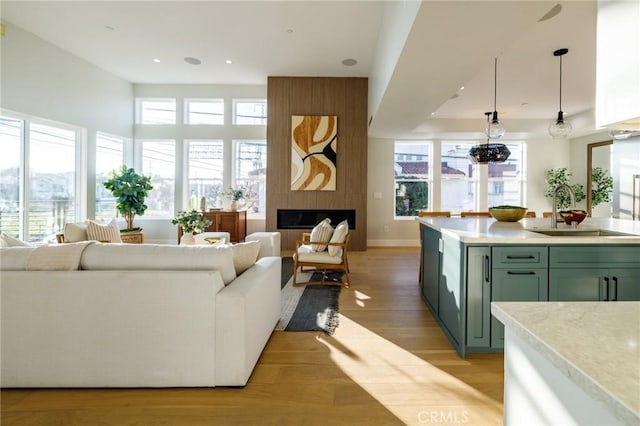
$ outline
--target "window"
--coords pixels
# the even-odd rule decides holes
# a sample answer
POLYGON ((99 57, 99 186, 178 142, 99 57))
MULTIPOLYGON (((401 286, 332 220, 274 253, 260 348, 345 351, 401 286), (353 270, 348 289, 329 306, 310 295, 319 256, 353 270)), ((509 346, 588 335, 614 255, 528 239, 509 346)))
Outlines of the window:
POLYGON ((29 127, 28 189, 28 220, 26 241, 36 241, 47 238, 63 229, 65 223, 75 221, 77 205, 76 192, 76 131, 31 122, 29 127))
POLYGON ((479 167, 471 162, 468 157, 469 150, 475 143, 465 143, 461 142, 452 143, 442 142, 441 167, 441 210, 454 212, 469 211, 477 210, 477 189, 479 167))
POLYGON ((0 155, 0 231, 17 238, 20 234, 20 226, 21 220, 20 216, 21 158, 21 147, 24 134, 24 121, 5 117, 0 117, 0 145, 2 148, 2 155, 0 155))
POLYGON ((137 99, 136 102, 138 120, 136 121, 140 124, 159 125, 176 124, 176 99, 137 99))
POLYGON ((187 99, 185 102, 185 124, 196 125, 224 125, 224 100, 220 99, 187 99))
POLYGON ((169 218, 174 216, 175 182, 175 142, 171 140, 155 141, 145 140, 141 142, 141 174, 151 177, 153 188, 146 200, 148 207, 144 217, 169 218))
POLYGON ((525 144, 506 144, 511 153, 508 159, 503 163, 493 163, 488 165, 488 207, 503 205, 517 205, 522 206, 525 202, 525 189, 526 185, 523 165, 526 164, 525 155, 525 144))
POLYGON ((96 171, 96 198, 95 215, 96 219, 109 219, 115 217, 117 213, 115 206, 117 201, 110 192, 104 188, 103 184, 108 178, 111 171, 119 171, 124 162, 124 140, 121 138, 107 135, 103 133, 97 133, 96 138, 96 161, 95 165, 96 171))
POLYGON ((222 207, 222 198, 220 194, 223 190, 224 150, 223 141, 218 140, 206 141, 192 141, 186 141, 188 149, 188 194, 196 199, 198 208, 200 205, 200 200, 204 195, 207 207, 213 207, 218 208, 222 207))
POLYGON ((430 205, 430 181, 429 164, 431 153, 431 143, 427 142, 395 142, 394 160, 395 190, 396 195, 395 200, 395 216, 417 216, 418 210, 429 209, 430 205))
POLYGON ((236 187, 243 187, 247 189, 245 201, 245 205, 249 213, 264 214, 266 209, 266 178, 267 148, 266 141, 262 140, 257 140, 253 141, 235 141, 234 164, 234 178, 236 187))
POLYGON ((234 106, 233 124, 238 125, 267 125, 267 105, 266 100, 234 100, 233 104, 234 106))

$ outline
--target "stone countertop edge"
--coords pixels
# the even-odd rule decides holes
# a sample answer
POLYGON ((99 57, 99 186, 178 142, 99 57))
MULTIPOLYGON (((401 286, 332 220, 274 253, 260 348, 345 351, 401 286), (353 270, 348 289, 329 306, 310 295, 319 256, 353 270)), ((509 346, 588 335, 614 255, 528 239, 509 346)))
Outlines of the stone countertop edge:
POLYGON ((640 332, 640 302, 491 302, 491 313, 509 329, 535 349, 587 394, 600 401, 611 410, 614 415, 627 424, 640 424, 640 332), (605 316, 609 316, 613 323, 621 325, 626 323, 620 319, 631 321, 630 334, 635 337, 635 341, 621 342, 613 336, 606 336, 617 341, 617 345, 612 345, 607 342, 594 342, 590 353, 580 347, 581 341, 589 343, 594 339, 581 339, 580 332, 584 331, 591 336, 598 335, 586 323, 584 327, 570 327, 571 321, 600 323, 605 316), (549 330, 545 325, 546 320, 551 314, 556 327, 549 330), (637 371, 630 375, 628 369, 620 370, 621 366, 635 365, 637 371), (600 373, 599 377, 593 377, 592 371, 600 373))
MULTIPOLYGON (((588 218, 578 226, 578 230, 592 231, 601 230, 627 234, 632 236, 549 236, 538 232, 551 230, 551 225, 548 218, 526 218, 516 222, 501 222, 491 218, 464 218, 416 217, 417 221, 463 243, 478 244, 544 244, 548 245, 561 244, 617 244, 640 245, 640 221, 609 218, 588 218)), ((563 223, 558 223, 558 230, 567 230, 572 228, 563 223)))

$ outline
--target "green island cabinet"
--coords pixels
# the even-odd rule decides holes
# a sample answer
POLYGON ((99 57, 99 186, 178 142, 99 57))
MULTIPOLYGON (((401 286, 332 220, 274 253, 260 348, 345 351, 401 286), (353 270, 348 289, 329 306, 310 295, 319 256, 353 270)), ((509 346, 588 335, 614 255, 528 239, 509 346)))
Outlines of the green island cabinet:
POLYGON ((500 352, 504 346, 504 329, 502 324, 490 314, 491 301, 535 301, 640 300, 640 245, 582 245, 466 244, 429 226, 422 225, 422 269, 421 280, 422 298, 461 357, 467 353, 500 352))
POLYGON ((549 250, 551 261, 549 271, 549 301, 640 301, 640 248, 632 246, 583 247, 577 246, 552 246, 549 250))

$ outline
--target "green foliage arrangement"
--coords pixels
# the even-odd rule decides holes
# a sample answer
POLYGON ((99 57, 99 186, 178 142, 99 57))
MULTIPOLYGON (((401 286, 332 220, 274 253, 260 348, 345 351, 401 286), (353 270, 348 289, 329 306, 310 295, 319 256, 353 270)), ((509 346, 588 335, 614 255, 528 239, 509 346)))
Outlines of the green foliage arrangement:
MULTIPOLYGON (((582 201, 585 197, 584 186, 581 184, 571 184, 570 181, 571 174, 566 167, 556 169, 550 169, 545 172, 545 180, 547 184, 547 189, 545 193, 545 197, 553 198, 553 194, 556 187, 561 184, 565 184, 571 187, 574 193, 576 203, 582 201)), ((568 208, 571 204, 570 196, 566 190, 560 190, 557 195, 556 206, 558 210, 563 210, 568 208)))
POLYGON ((227 198, 234 201, 237 201, 245 198, 245 195, 246 189, 243 187, 236 189, 229 187, 226 191, 222 192, 222 195, 227 198))
POLYGON ((600 167, 596 167, 592 169, 592 183, 591 194, 592 208, 602 203, 608 202, 612 201, 613 178, 607 174, 608 172, 600 167))
POLYGON ((179 212, 171 222, 175 225, 179 225, 182 227, 183 233, 201 233, 208 227, 213 223, 210 220, 204 217, 200 211, 194 209, 189 211, 179 212))
POLYGON ((103 182, 103 186, 112 193, 117 200, 116 208, 121 215, 125 218, 127 225, 126 231, 134 230, 133 221, 135 215, 143 215, 148 206, 145 204, 145 200, 149 193, 153 188, 150 177, 137 174, 134 169, 123 165, 119 172, 113 171, 109 173, 109 179, 103 182))

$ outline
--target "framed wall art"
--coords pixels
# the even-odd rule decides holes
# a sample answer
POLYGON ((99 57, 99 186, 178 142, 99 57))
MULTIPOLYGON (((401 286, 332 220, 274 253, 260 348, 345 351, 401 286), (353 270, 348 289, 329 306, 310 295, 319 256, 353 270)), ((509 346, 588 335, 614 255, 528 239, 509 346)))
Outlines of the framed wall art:
POLYGON ((308 116, 292 115, 292 138, 291 187, 292 191, 336 191, 337 140, 337 116, 308 116))

